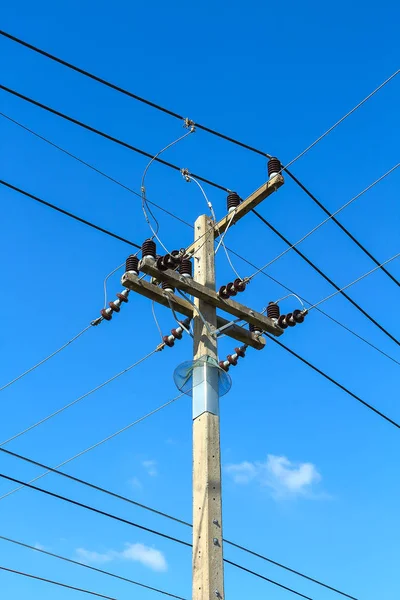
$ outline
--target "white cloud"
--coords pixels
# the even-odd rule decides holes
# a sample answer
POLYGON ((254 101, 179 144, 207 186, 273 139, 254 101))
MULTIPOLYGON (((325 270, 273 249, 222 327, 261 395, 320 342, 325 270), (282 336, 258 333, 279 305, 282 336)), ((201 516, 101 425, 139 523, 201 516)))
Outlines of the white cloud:
POLYGON ((43 550, 43 551, 47 549, 45 546, 39 543, 35 543, 34 546, 37 550, 43 550))
POLYGON ((87 563, 91 563, 104 564, 116 560, 125 560, 133 562, 138 562, 154 571, 165 572, 168 567, 164 554, 158 550, 140 543, 131 544, 127 543, 124 550, 120 551, 111 550, 101 553, 80 548, 76 549, 76 554, 81 561, 87 563))
POLYGON ((140 489, 143 487, 141 481, 135 476, 129 480, 129 483, 133 488, 140 489))
POLYGON ((149 476, 154 477, 158 475, 157 466, 157 462, 154 460, 144 460, 143 462, 142 460, 142 465, 146 470, 149 476))
POLYGON ((313 486, 321 481, 321 476, 316 467, 313 463, 298 463, 292 462, 284 456, 279 456, 268 454, 265 462, 249 462, 245 461, 241 463, 228 465, 225 470, 232 476, 234 482, 238 484, 247 484, 254 481, 263 486, 266 486, 272 489, 274 497, 301 495, 309 497, 316 497, 313 493, 313 486))

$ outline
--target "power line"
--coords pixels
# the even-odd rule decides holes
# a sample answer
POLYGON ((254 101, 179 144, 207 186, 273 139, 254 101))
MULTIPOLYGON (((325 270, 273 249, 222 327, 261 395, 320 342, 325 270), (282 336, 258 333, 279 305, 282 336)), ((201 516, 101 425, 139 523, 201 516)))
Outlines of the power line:
MULTIPOLYGON (((379 261, 368 251, 364 245, 359 242, 351 232, 321 203, 321 201, 316 198, 305 185, 298 180, 288 169, 285 169, 286 172, 293 181, 316 203, 332 220, 365 254, 376 264, 378 265, 379 261)), ((381 267, 381 269, 396 285, 400 286, 400 282, 384 267, 381 267)))
POLYGON ((65 210, 38 197, 32 194, 17 187, 10 183, 0 179, 0 184, 21 194, 54 210, 88 226, 92 228, 138 249, 141 249, 141 247, 131 241, 105 229, 70 212, 65 210))
MULTIPOLYGON (((119 145, 151 159, 153 159, 154 155, 119 139, 72 117, 68 115, 31 98, 1 84, 0 85, 0 89, 34 105, 45 110, 50 113, 63 119, 119 145)), ((223 191, 229 192, 229 189, 198 175, 192 174, 197 178, 205 183, 223 191)), ((181 167, 160 158, 154 158, 155 161, 176 171, 181 172, 181 167)))
POLYGON ((0 570, 25 577, 54 585, 60 587, 76 591, 98 597, 103 598, 107 600, 117 600, 116 598, 105 595, 92 591, 63 583, 23 572, 2 566, 0 566, 0 570))
MULTIPOLYGON (((61 476, 67 479, 110 496, 114 498, 128 503, 137 507, 158 515, 177 523, 191 528, 193 524, 138 502, 127 497, 97 485, 63 472, 27 457, 5 449, 0 448, 0 452, 23 461, 61 476)), ((289 567, 236 543, 224 538, 224 542, 229 545, 252 555, 312 582, 337 593, 352 600, 358 599, 329 585, 289 567)), ((0 539, 4 539, 1 535, 0 539)))
MULTIPOLYGON (((0 472, 0 477, 4 479, 34 490, 54 498, 62 500, 70 504, 80 507, 84 509, 134 527, 187 547, 192 548, 192 544, 183 540, 144 526, 118 516, 66 497, 22 481, 4 474, 0 472)), ((278 582, 267 578, 255 572, 252 572, 240 565, 224 559, 225 562, 234 566, 237 568, 257 576, 265 580, 298 596, 311 600, 312 599, 291 588, 284 586, 278 582)))
MULTIPOLYGON (((31 44, 4 31, 0 31, 0 35, 20 44, 54 61, 106 86, 127 96, 180 120, 185 120, 184 117, 173 111, 159 105, 135 94, 121 87, 91 73, 90 72, 68 62, 31 44)), ((196 122, 196 127, 222 139, 228 141, 253 152, 271 159, 270 155, 251 146, 196 122)))
MULTIPOLYGON (((366 311, 362 307, 343 291, 339 292, 356 308, 393 341, 400 346, 400 342, 381 325, 366 311)), ((340 286, 338 285, 330 278, 305 255, 297 247, 293 247, 293 250, 304 260, 320 275, 338 291, 340 290, 340 286)), ((253 213, 266 225, 288 245, 292 247, 294 245, 282 234, 266 219, 257 211, 253 208, 253 213)))
MULTIPOLYGON (((0 35, 13 41, 66 67, 127 96, 180 120, 186 121, 183 116, 162 106, 137 95, 90 72, 62 59, 4 31, 0 31, 0 35)), ((320 136, 285 167, 283 169, 302 190, 328 215, 331 215, 327 208, 289 171, 287 167, 296 161, 313 147, 366 102, 395 77, 397 76, 400 70, 397 70, 388 78, 341 118, 323 134, 320 136)), ((209 133, 266 158, 271 158, 271 155, 263 151, 196 122, 196 127, 209 133)), ((336 225, 372 260, 378 265, 379 261, 335 218, 332 218, 336 225)), ((400 282, 384 268, 383 271, 393 282, 400 286, 400 282)))
POLYGON ((0 539, 25 548, 66 562, 72 564, 88 569, 95 572, 103 574, 108 576, 140 587, 179 600, 188 600, 182 597, 148 585, 139 582, 116 574, 81 562, 76 560, 70 559, 64 556, 53 553, 41 548, 27 544, 17 540, 0 535, 0 539))
MULTIPOLYGON (((12 122, 23 129, 77 161, 96 172, 117 185, 133 194, 141 199, 141 194, 92 165, 43 136, 14 119, 4 113, 0 112, 0 115, 12 122)), ((396 364, 400 365, 398 361, 358 334, 346 326, 323 311, 318 309, 319 312, 344 329, 396 364)), ((271 280, 292 293, 295 293, 289 288, 264 271, 259 268, 240 254, 227 247, 228 251, 262 273, 271 280)), ((193 225, 166 209, 162 206, 147 199, 147 203, 157 208, 176 220, 193 229, 193 225)), ((306 188, 297 180, 298 185, 302 186, 305 191, 310 194, 306 188)), ((303 297, 302 300, 309 304, 313 304, 303 297)), ((126 242, 138 248, 139 246, 128 241, 126 242)), ((325 208, 325 212, 329 215, 331 214, 325 208)), ((316 202, 320 202, 319 201, 311 195, 316 202)), ((379 264, 377 260, 373 259, 376 264, 379 264)), ((383 271, 390 275, 383 267, 383 271)), ((263 217, 256 215, 263 220, 263 217)), ((295 176, 290 174, 292 178, 295 176)), ((57 210, 58 207, 53 207, 57 210)), ((276 231, 277 235, 280 234, 276 231)))
POLYGON ((307 360, 285 345, 276 338, 266 334, 268 338, 272 340, 291 354, 300 360, 305 364, 318 373, 352 397, 359 402, 385 420, 399 429, 400 425, 395 421, 383 413, 373 406, 362 399, 343 385, 307 360))
POLYGON ((45 363, 75 341, 80 337, 94 325, 91 324, 85 328, 80 332, 59 348, 45 358, 28 369, 1 387, 0 388, 0 392, 4 390, 15 383, 34 370, 45 363))
POLYGON ((125 369, 121 371, 104 382, 57 410, 16 434, 15 434, 0 444, 0 447, 5 445, 27 433, 27 432, 32 430, 56 416, 95 392, 102 388, 140 364, 157 352, 163 349, 163 345, 161 344, 146 355, 125 369))

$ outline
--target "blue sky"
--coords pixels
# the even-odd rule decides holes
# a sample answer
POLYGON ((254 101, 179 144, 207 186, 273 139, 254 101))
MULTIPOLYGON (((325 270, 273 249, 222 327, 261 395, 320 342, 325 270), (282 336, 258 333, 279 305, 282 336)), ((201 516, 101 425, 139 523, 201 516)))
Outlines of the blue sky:
MULTIPOLYGON (((29 2, 18 0, 0 7, 2 28, 169 108, 289 161, 398 68, 398 6, 395 2, 369 3, 289 3, 282 7, 259 2, 147 3, 29 2)), ((400 590, 398 579, 398 431, 271 342, 262 352, 251 351, 232 373, 233 388, 220 402, 225 536, 366 600, 397 600, 400 590)), ((102 279, 130 253, 130 248, 1 187, 2 302, 1 383, 6 382, 67 341, 98 315, 103 303, 102 279)), ((74 558, 79 557, 124 575, 190 598, 191 558, 188 549, 25 489, 1 501, 0 534, 74 558)), ((150 352, 160 340, 147 299, 132 297, 118 316, 90 331, 53 360, 1 393, 1 442, 69 402, 150 352)), ((183 399, 70 465, 67 471, 187 520, 191 519, 191 401, 183 399)), ((177 395, 171 375, 176 366, 191 357, 191 340, 185 338, 95 394, 9 445, 10 449, 54 466, 177 395)), ((5 39, 0 39, 1 82, 154 154, 182 133, 181 123, 69 71, 5 39)), ((137 198, 1 118, 1 178, 140 244, 149 233, 137 198)), ((396 79, 292 167, 294 172, 332 212, 398 162, 400 79, 396 79)), ((305 324, 285 333, 284 342, 369 402, 400 421, 397 366, 313 310, 305 324)), ((1 92, 1 110, 138 191, 147 160, 1 92)), ((263 158, 199 131, 166 153, 164 158, 247 195, 267 179, 263 158)), ((399 251, 398 170, 343 212, 341 220, 382 262, 399 251)), ((0 541, 0 564, 117 597, 147 599, 156 595, 0 541)), ((303 243, 301 249, 338 283, 345 285, 374 266, 372 262, 330 222, 303 243)), ((293 242, 325 218, 322 211, 289 180, 283 188, 261 206, 260 211, 293 242)), ((207 209, 197 186, 185 183, 179 174, 155 163, 146 178, 148 197, 190 222, 207 209)), ((190 541, 189 529, 51 475, 40 482, 44 487, 190 541)), ((374 273, 348 293, 394 334, 399 336, 398 289, 383 273, 374 273)), ((260 266, 286 248, 264 225, 250 215, 226 236, 230 247, 260 266)), ((333 289, 292 252, 271 266, 269 273, 314 303, 331 293, 333 289)), ((399 360, 399 348, 340 296, 324 304, 327 312, 399 360)), ((318 600, 328 600, 335 595, 228 547, 225 556, 318 600)), ((226 598, 267 597, 285 600, 290 594, 226 566, 226 598)), ((1 572, 1 588, 9 600, 25 597, 58 600, 80 595, 1 572)), ((280 287, 260 274, 240 299, 256 309, 285 294, 280 287)), ((162 239, 172 248, 190 244, 191 230, 159 212, 162 239)), ((1 472, 27 480, 40 473, 37 469, 1 455, 1 472)), ((217 284, 231 280, 232 272, 222 252, 218 253, 217 284)), ((206 188, 218 216, 225 213, 225 193, 206 188)), ((156 308, 163 332, 175 325, 169 310, 156 308)), ((235 343, 225 337, 220 343, 221 357, 232 351, 235 343)), ((121 289, 117 273, 109 282, 110 298, 121 289)), ((235 266, 244 277, 253 271, 236 257, 235 266)), ((296 309, 295 299, 287 299, 282 311, 296 309)), ((399 261, 387 267, 400 278, 399 261)), ((0 493, 5 494, 13 485, 2 481, 0 493)))

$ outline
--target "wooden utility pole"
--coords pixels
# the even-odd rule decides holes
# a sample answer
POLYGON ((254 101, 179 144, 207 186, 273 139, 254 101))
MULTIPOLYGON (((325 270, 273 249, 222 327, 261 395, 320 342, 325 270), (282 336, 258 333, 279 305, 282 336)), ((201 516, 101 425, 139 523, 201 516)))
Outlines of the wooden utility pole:
POLYGON ((193 319, 194 340, 192 380, 193 412, 193 581, 192 600, 225 599, 224 592, 220 441, 219 394, 219 377, 222 371, 218 365, 217 340, 219 329, 223 328, 224 334, 258 350, 265 348, 265 338, 217 315, 217 308, 254 326, 258 331, 280 336, 283 332, 276 319, 264 315, 232 299, 223 299, 216 291, 214 242, 217 238, 283 185, 284 181, 280 172, 272 172, 268 181, 255 191, 230 213, 215 224, 210 217, 203 215, 196 220, 194 241, 186 250, 186 255, 193 257, 193 278, 183 276, 169 268, 161 268, 155 257, 145 256, 140 262, 140 271, 152 278, 150 283, 128 270, 121 279, 125 287, 177 312, 193 319), (194 305, 186 299, 160 288, 155 282, 168 282, 171 289, 177 289, 194 296, 194 305))
MULTIPOLYGON (((203 300, 196 298, 195 303, 198 310, 193 319, 194 335, 194 360, 200 363, 193 369, 193 567, 192 600, 209 600, 213 598, 224 598, 221 481, 219 395, 217 339, 212 333, 217 327, 216 307, 203 300)), ((214 223, 204 214, 195 223, 194 268, 194 281, 215 292, 214 223)))

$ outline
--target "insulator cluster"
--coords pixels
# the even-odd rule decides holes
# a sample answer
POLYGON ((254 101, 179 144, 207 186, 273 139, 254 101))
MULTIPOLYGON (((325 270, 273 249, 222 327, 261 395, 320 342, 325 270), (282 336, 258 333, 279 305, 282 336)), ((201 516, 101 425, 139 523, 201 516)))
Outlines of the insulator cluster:
POLYGON ((304 319, 307 314, 307 310, 301 310, 297 309, 285 315, 280 315, 278 319, 278 324, 282 329, 286 329, 288 327, 293 327, 297 324, 303 323, 304 319))
POLYGON ((231 282, 226 285, 221 286, 218 292, 218 296, 223 299, 228 299, 233 296, 236 296, 238 292, 243 292, 246 288, 246 282, 238 278, 231 282))
POLYGON ((165 271, 169 269, 176 269, 180 265, 182 258, 182 251, 175 250, 170 253, 166 254, 167 255, 157 257, 156 264, 157 268, 161 271, 165 271))
POLYGON ((242 200, 241 199, 239 195, 235 192, 230 192, 227 197, 227 207, 228 213, 230 213, 234 211, 240 204, 242 200))
POLYGON ((236 366, 238 362, 239 358, 244 358, 248 345, 243 345, 243 346, 235 348, 235 353, 227 355, 227 359, 223 361, 219 361, 219 365, 223 370, 227 372, 231 366, 236 366))
POLYGON ((109 302, 109 308, 103 308, 100 312, 101 315, 105 320, 110 321, 114 312, 119 313, 121 308, 122 303, 127 303, 130 290, 125 289, 120 293, 116 294, 117 298, 116 300, 109 302))
POLYGON ((281 172, 282 168, 281 162, 277 158, 273 157, 268 162, 268 175, 270 179, 274 177, 281 172))
POLYGON ((182 339, 184 329, 189 327, 191 319, 190 318, 186 318, 185 320, 179 322, 184 326, 178 326, 177 328, 171 329, 171 334, 169 335, 163 336, 163 341, 165 345, 169 347, 173 347, 175 343, 175 340, 179 340, 182 339))

